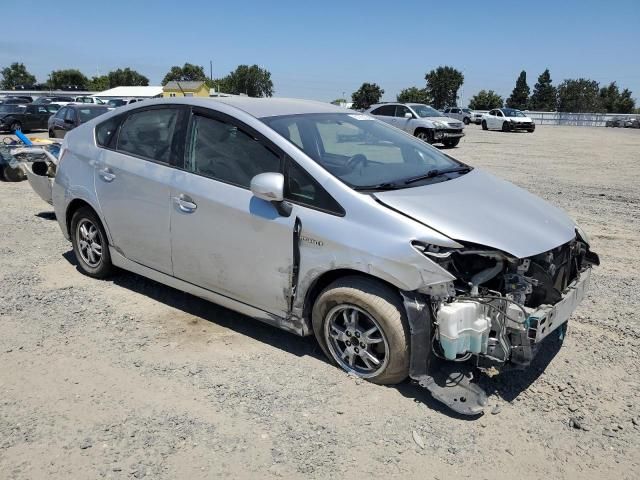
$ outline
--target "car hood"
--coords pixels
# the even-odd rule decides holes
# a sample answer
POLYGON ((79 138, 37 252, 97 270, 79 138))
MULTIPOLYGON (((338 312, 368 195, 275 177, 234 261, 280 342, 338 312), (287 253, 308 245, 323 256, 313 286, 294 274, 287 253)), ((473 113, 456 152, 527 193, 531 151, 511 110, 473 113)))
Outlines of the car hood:
POLYGON ((532 122, 532 119, 529 117, 505 117, 509 120, 515 122, 532 122))
POLYGON ((449 117, 442 116, 439 116, 435 117, 419 117, 422 119, 428 120, 433 122, 436 121, 448 123, 461 123, 461 120, 456 119, 449 117))
POLYGON ((469 173, 448 181, 418 187, 375 193, 375 197, 385 205, 420 222, 461 243, 471 243, 494 248, 519 258, 525 258, 550 250, 567 242, 574 238, 576 225, 564 212, 525 190, 476 168, 469 173))

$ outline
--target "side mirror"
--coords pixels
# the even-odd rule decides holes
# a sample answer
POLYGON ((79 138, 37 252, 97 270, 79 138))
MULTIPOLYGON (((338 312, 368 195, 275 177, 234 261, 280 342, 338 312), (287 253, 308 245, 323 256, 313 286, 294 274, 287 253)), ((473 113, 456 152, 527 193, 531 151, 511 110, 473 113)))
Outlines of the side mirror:
POLYGON ((404 114, 404 118, 411 119, 413 118, 413 114, 409 112, 407 112, 404 114))
POLYGON ((281 173, 271 172, 255 175, 250 182, 250 188, 253 195, 261 199, 272 203, 276 208, 280 215, 287 217, 291 214, 292 208, 291 204, 284 201, 284 177, 281 173))
POLYGON ((64 119, 64 123, 67 124, 73 124, 73 120, 69 119, 64 119))

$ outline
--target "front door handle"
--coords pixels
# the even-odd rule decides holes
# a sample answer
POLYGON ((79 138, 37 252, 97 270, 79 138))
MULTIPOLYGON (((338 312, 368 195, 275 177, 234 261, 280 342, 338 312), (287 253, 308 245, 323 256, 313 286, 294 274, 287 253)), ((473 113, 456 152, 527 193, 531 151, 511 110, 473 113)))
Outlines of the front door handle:
POLYGON ((108 183, 112 182, 116 177, 116 176, 110 168, 106 167, 104 168, 100 169, 99 168, 98 173, 102 179, 104 181, 108 183))
POLYGON ((189 196, 184 194, 180 194, 180 195, 173 197, 173 201, 180 211, 187 213, 193 213, 197 208, 197 204, 193 202, 193 201, 189 196))

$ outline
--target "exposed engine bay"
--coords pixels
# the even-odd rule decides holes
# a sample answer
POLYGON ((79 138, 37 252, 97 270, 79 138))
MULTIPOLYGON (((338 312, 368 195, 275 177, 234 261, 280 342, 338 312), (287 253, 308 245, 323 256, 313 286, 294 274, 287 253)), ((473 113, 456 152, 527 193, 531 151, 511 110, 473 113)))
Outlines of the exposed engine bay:
POLYGON ((445 360, 460 362, 475 357, 477 366, 495 366, 499 368, 508 362, 523 367, 530 363, 540 342, 554 331, 563 336, 568 318, 583 298, 589 282, 591 266, 600 264, 597 255, 591 252, 587 243, 578 234, 573 240, 556 248, 528 258, 519 259, 499 251, 473 246, 462 249, 446 249, 424 245, 413 245, 456 277, 445 294, 431 295, 432 341, 432 353, 445 360))

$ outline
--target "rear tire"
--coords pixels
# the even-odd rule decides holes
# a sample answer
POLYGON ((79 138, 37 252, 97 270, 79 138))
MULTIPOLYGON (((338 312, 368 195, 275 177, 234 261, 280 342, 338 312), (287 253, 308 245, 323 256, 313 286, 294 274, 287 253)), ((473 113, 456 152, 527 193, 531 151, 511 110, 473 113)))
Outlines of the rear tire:
POLYGON ((399 294, 390 287, 374 279, 357 276, 349 276, 338 279, 322 291, 314 303, 312 314, 312 322, 315 335, 322 349, 332 363, 350 373, 377 384, 393 384, 401 382, 409 375, 410 341, 405 311, 399 294))
POLYGON ((481 122, 482 130, 488 130, 488 127, 486 121, 482 120, 484 121, 481 122))
POLYGON ((91 277, 100 279, 105 278, 113 272, 114 268, 111 261, 108 242, 106 233, 96 213, 90 207, 81 207, 72 216, 70 233, 74 252, 79 266, 82 272, 91 277))

